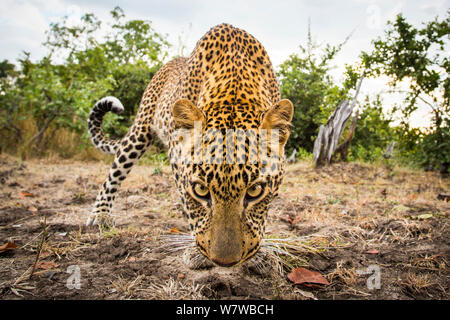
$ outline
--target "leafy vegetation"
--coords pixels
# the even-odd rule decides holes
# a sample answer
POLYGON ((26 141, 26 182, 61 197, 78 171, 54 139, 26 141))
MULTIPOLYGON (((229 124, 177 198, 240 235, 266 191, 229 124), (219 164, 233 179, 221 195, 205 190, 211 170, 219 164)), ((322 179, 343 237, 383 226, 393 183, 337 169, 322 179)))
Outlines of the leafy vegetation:
POLYGON ((325 123, 337 104, 342 100, 346 98, 349 88, 342 88, 335 84, 329 73, 331 67, 331 62, 343 45, 333 46, 327 45, 324 49, 313 42, 310 31, 308 33, 308 42, 306 47, 300 46, 300 54, 293 54, 284 62, 280 65, 278 74, 280 79, 281 93, 283 97, 291 100, 295 107, 293 123, 291 135, 286 147, 289 152, 295 149, 303 148, 309 152, 313 151, 314 140, 317 135, 320 125, 325 123))
POLYGON ((389 116, 384 114, 380 98, 379 96, 372 102, 367 96, 364 103, 361 107, 361 111, 358 117, 358 122, 350 148, 350 160, 361 160, 371 162, 378 160, 382 157, 388 144, 394 140, 394 130, 391 125, 392 124, 392 120, 389 116))
POLYGON ((450 10, 441 22, 437 18, 431 22, 425 23, 423 28, 416 28, 409 24, 402 15, 398 15, 394 22, 389 22, 384 37, 373 42, 373 51, 370 53, 362 52, 362 59, 367 74, 372 76, 387 75, 391 80, 391 85, 394 91, 400 91, 405 93, 405 103, 398 108, 402 115, 402 127, 403 135, 409 139, 414 136, 415 143, 414 147, 408 140, 403 144, 405 153, 411 152, 415 155, 413 160, 420 165, 432 169, 439 169, 443 172, 447 172, 450 167, 450 133, 449 129, 450 121, 450 49, 449 45, 450 35, 450 10), (418 102, 428 106, 433 115, 433 122, 430 128, 415 134, 408 133, 409 129, 408 120, 413 112, 418 109, 418 102), (407 83, 408 90, 398 89, 399 83, 407 83))
POLYGON ((450 87, 449 68, 450 10, 444 19, 425 23, 423 28, 413 28, 402 15, 398 15, 394 22, 388 22, 384 36, 374 41, 372 53, 362 52, 360 61, 355 62, 354 66, 347 66, 343 81, 340 85, 329 75, 333 59, 345 43, 335 46, 328 45, 318 53, 319 47, 313 43, 309 33, 307 47, 300 47, 300 54, 293 54, 280 67, 279 73, 282 95, 294 102, 295 110, 292 134, 287 146, 288 151, 301 148, 312 153, 314 140, 317 135, 320 125, 324 124, 339 102, 349 97, 349 91, 355 87, 357 79, 361 77, 377 77, 383 75, 390 77, 391 92, 405 94, 404 103, 389 110, 382 105, 381 97, 367 98, 360 107, 358 123, 350 149, 350 160, 375 161, 381 159, 388 144, 396 142, 395 160, 401 164, 448 172, 450 163, 450 120, 449 93, 450 87), (429 128, 411 128, 409 122, 412 114, 418 109, 419 105, 427 105, 433 115, 433 122, 429 128), (401 116, 400 124, 395 125, 393 120, 399 112, 401 116), (402 89, 406 82, 408 89, 402 89))
MULTIPOLYGON (((115 95, 125 104, 126 110, 122 116, 109 115, 105 117, 104 128, 107 133, 117 136, 123 135, 131 124, 142 94, 148 82, 162 64, 169 45, 163 36, 153 30, 150 21, 140 20, 125 21, 123 11, 119 7, 111 11, 114 23, 106 27, 92 14, 84 14, 81 25, 69 26, 66 18, 61 22, 51 24, 44 44, 50 52, 38 62, 32 62, 29 54, 25 52, 25 57, 19 60, 19 70, 12 64, 4 60, 1 65, 1 102, 5 107, 2 111, 2 120, 0 129, 6 138, 2 141, 6 149, 14 149, 18 146, 18 153, 24 156, 33 154, 42 155, 47 149, 50 138, 62 129, 76 133, 77 149, 85 148, 89 145, 86 127, 86 123, 89 112, 96 100, 105 95, 115 95), (102 38, 100 34, 103 28, 108 29, 108 36, 102 38), (23 120, 28 120, 28 126, 23 120)), ((61 148, 60 155, 65 155, 61 148)))
MULTIPOLYGON (((319 127, 324 124, 340 101, 351 98, 359 77, 389 76, 392 92, 404 92, 405 102, 389 111, 379 96, 364 99, 359 105, 358 123, 350 147, 349 160, 376 161, 382 158, 387 145, 395 141, 394 161, 401 164, 448 172, 450 160, 449 53, 450 10, 444 19, 427 22, 420 28, 414 27, 401 15, 387 25, 384 35, 374 41, 370 52, 361 52, 360 60, 347 67, 341 84, 330 75, 334 59, 349 38, 337 45, 317 45, 308 31, 308 42, 302 46, 277 68, 283 97, 291 100, 295 107, 292 132, 286 151, 298 150, 297 158, 310 158, 319 127), (420 104, 429 107, 434 119, 431 127, 418 129, 409 127, 409 120, 420 104), (393 121, 400 113, 400 123, 393 121)), ((125 105, 125 112, 119 116, 111 114, 106 115, 103 125, 105 132, 114 138, 124 135, 132 123, 143 92, 149 81, 168 58, 169 44, 164 35, 155 31, 149 20, 127 20, 122 9, 116 6, 111 12, 111 24, 104 23, 91 13, 85 14, 78 25, 71 25, 66 17, 50 25, 44 45, 49 52, 41 59, 33 62, 29 53, 24 53, 16 65, 6 60, 0 62, 0 147, 2 151, 22 156, 44 156, 52 152, 66 158, 93 149, 87 136, 86 122, 90 109, 99 98, 109 95, 117 96, 125 105)), ((150 151, 149 159, 166 160, 157 146, 150 151)))

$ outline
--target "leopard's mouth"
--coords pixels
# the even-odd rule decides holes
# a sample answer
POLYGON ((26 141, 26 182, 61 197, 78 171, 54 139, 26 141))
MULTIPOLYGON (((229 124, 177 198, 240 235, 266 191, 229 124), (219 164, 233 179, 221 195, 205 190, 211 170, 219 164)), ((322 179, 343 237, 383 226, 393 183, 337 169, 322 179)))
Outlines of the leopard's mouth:
POLYGON ((263 240, 254 247, 243 253, 242 257, 238 261, 228 264, 215 261, 208 256, 207 250, 197 243, 194 236, 187 233, 181 233, 179 234, 173 234, 162 237, 165 243, 164 249, 169 252, 175 252, 184 251, 183 258, 184 261, 187 266, 192 269, 197 269, 213 267, 215 266, 228 268, 241 266, 250 260, 258 254, 263 245, 263 240))
MULTIPOLYGON (((274 271, 282 274, 283 268, 289 266, 283 257, 288 257, 290 261, 299 260, 298 252, 306 251, 307 252, 317 252, 315 248, 309 244, 315 237, 309 236, 294 238, 280 238, 264 237, 254 250, 250 250, 239 262, 227 268, 241 267, 245 267, 252 271, 262 275, 271 275, 274 271)), ((183 252, 183 260, 187 267, 193 270, 214 268, 212 267, 219 266, 213 262, 209 257, 202 252, 196 244, 195 237, 187 233, 181 233, 177 234, 172 234, 163 236, 164 245, 162 249, 171 252, 183 252)))
POLYGON ((205 259, 209 260, 210 262, 216 266, 220 267, 224 267, 228 268, 233 267, 238 267, 242 265, 251 259, 256 255, 258 251, 261 246, 259 245, 258 244, 258 248, 249 253, 244 253, 241 258, 240 260, 230 263, 222 263, 219 261, 214 261, 216 260, 210 258, 204 251, 197 246, 197 250, 203 255, 205 259))
POLYGON ((240 266, 249 260, 257 254, 259 250, 262 246, 263 241, 262 240, 252 247, 248 249, 244 247, 242 254, 238 260, 232 261, 221 261, 220 258, 216 259, 212 258, 208 252, 208 250, 201 245, 197 240, 195 246, 199 253, 200 253, 214 265, 220 267, 225 267, 227 268, 240 266))

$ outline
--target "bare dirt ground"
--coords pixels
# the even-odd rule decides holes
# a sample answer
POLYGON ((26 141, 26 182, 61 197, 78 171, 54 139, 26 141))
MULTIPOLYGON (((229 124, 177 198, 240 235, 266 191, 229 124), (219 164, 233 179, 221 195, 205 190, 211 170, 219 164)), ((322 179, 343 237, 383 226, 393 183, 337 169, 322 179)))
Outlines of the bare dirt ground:
POLYGON ((183 218, 168 166, 137 165, 123 184, 115 205, 116 228, 107 232, 83 227, 99 187, 108 173, 109 165, 104 162, 89 162, 37 160, 22 162, 15 158, 0 156, 0 247, 10 241, 18 247, 0 253, 0 299, 450 299, 450 236, 449 223, 450 203, 437 199, 437 194, 450 191, 450 180, 433 173, 381 167, 355 163, 338 164, 315 171, 307 161, 289 166, 279 197, 271 206, 266 233, 270 237, 302 239, 305 250, 295 252, 296 257, 283 258, 284 268, 261 274, 245 266, 228 269, 217 267, 191 271, 182 261, 182 252, 168 251, 164 236, 175 230, 187 232, 187 221, 183 218), (319 272, 329 281, 328 286, 312 287, 292 284, 286 276, 296 266, 319 272), (362 274, 371 264, 380 267, 380 289, 369 289, 366 282, 371 275, 362 274), (67 281, 72 279, 74 268, 80 268, 80 289, 67 287, 67 281))

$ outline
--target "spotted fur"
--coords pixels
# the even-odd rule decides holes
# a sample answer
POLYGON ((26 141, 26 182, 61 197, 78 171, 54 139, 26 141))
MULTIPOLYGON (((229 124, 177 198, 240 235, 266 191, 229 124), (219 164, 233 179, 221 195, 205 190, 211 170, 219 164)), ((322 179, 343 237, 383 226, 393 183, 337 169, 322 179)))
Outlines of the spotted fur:
MULTIPOLYGON (((151 136, 155 134, 167 145, 174 179, 180 194, 184 213, 188 219, 192 233, 195 237, 196 247, 203 255, 218 265, 229 266, 245 261, 254 255, 261 246, 269 204, 277 194, 284 173, 283 162, 247 161, 253 142, 238 135, 228 135, 227 130, 233 129, 232 134, 242 130, 258 137, 256 141, 263 142, 261 130, 279 132, 279 147, 276 154, 279 159, 283 159, 284 145, 288 137, 293 111, 292 103, 287 100, 281 100, 279 86, 270 60, 263 46, 251 35, 228 24, 222 24, 213 28, 202 37, 189 57, 175 59, 163 66, 152 79, 143 95, 135 121, 126 136, 119 140, 107 140, 101 130, 101 119, 107 111, 121 111, 119 100, 110 97, 100 100, 94 107, 89 120, 89 128, 94 144, 102 150, 114 153, 115 158, 107 178, 98 194, 93 212, 89 218, 88 224, 112 225, 110 214, 115 195, 121 183, 149 145, 151 136), (222 146, 233 140, 233 152, 241 146, 248 156, 233 163, 174 161, 177 149, 185 147, 192 156, 198 153, 210 155, 214 151, 227 149, 222 146), (203 140, 200 151, 196 150, 178 135, 179 130, 191 130, 200 122, 203 140), (258 197, 249 198, 249 189, 256 186, 263 191, 258 197), (204 186, 209 195, 204 197, 199 196, 195 190, 197 184, 204 186)), ((224 158, 231 156, 224 151, 224 158)))

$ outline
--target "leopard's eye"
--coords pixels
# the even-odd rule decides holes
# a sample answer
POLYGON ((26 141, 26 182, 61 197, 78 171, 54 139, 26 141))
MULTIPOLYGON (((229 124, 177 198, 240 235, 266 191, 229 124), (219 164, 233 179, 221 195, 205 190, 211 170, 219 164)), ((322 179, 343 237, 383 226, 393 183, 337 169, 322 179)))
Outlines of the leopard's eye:
POLYGON ((247 191, 246 198, 250 200, 254 199, 258 197, 262 194, 263 190, 263 188, 262 184, 256 184, 247 189, 247 191))
POLYGON ((207 187, 200 183, 195 183, 193 188, 194 192, 198 197, 203 198, 207 198, 209 195, 209 191, 207 187))

